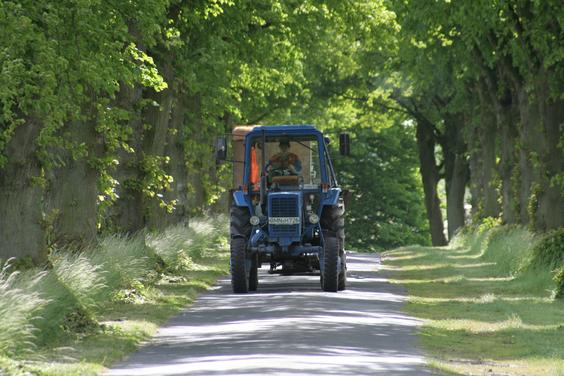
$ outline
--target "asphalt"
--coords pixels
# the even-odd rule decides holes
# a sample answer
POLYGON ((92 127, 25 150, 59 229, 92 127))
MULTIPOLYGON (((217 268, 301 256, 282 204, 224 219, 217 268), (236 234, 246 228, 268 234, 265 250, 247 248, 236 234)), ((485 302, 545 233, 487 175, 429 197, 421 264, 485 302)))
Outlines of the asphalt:
POLYGON ((321 292, 318 275, 268 275, 266 270, 260 270, 259 290, 255 293, 239 295, 232 294, 228 278, 220 280, 216 288, 202 295, 196 302, 161 328, 153 339, 130 357, 107 372, 107 376, 140 375, 170 376, 175 375, 223 375, 227 376, 252 375, 432 375, 416 346, 415 334, 421 322, 400 311, 405 299, 403 287, 388 282, 379 272, 380 261, 378 255, 349 253, 347 258, 348 266, 348 290, 336 293, 321 292))

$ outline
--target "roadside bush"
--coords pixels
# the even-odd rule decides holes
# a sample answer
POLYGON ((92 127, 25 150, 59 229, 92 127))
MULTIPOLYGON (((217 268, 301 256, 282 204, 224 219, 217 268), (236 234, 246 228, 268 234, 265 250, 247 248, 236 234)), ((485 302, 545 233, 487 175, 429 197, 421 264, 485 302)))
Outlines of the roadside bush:
POLYGON ((564 266, 561 266, 556 272, 554 277, 554 281, 556 285, 555 294, 555 298, 564 298, 564 266))
POLYGON ((498 271, 507 275, 515 276, 526 267, 532 253, 534 247, 537 241, 536 237, 524 227, 516 226, 499 226, 488 230, 488 235, 485 241, 484 253, 482 258, 487 261, 491 261, 496 262, 498 271))
MULTIPOLYGON (((29 352, 32 348, 32 343, 36 329, 32 323, 42 308, 49 302, 37 292, 28 290, 20 285, 19 280, 22 276, 17 272, 11 272, 9 262, 1 265, 0 274, 0 355, 21 355, 29 352)), ((36 269, 33 274, 29 273, 24 285, 33 286, 44 282, 45 273, 39 272, 36 269)))
POLYGON ((533 250, 529 266, 530 272, 535 272, 540 269, 549 269, 553 274, 553 282, 556 284, 554 294, 556 298, 564 298, 564 228, 560 228, 547 233, 536 245, 533 250))
POLYGON ((546 266, 553 269, 564 265, 564 227, 547 233, 536 245, 533 250, 531 264, 531 266, 546 266))

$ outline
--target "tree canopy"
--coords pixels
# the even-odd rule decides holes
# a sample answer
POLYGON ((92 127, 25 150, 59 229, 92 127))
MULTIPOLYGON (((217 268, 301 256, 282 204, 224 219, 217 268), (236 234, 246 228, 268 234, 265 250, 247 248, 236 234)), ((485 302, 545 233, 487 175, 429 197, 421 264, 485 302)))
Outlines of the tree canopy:
POLYGON ((352 245, 380 249, 414 242, 442 244, 470 220, 463 206, 470 200, 474 220, 491 217, 543 231, 564 226, 564 178, 563 9, 558 1, 475 1, 347 0, 307 1, 153 0, 148 2, 44 1, 7 0, 0 3, 0 210, 0 258, 29 255, 37 259, 53 244, 83 244, 92 241, 99 232, 132 232, 186 221, 227 194, 229 165, 216 166, 212 157, 213 139, 240 124, 313 123, 330 135, 347 130, 353 137, 353 158, 337 160, 341 181, 355 193, 348 217, 352 245), (444 181, 446 200, 443 204, 439 182, 444 181))

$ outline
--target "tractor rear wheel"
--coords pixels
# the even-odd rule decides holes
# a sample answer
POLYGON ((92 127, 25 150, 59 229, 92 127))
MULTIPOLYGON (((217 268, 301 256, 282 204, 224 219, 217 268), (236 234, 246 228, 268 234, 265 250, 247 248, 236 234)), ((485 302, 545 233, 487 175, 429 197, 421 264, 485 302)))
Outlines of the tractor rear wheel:
POLYGON ((326 236, 324 239, 324 256, 323 269, 321 272, 321 283, 323 291, 333 292, 337 292, 339 283, 338 263, 339 257, 339 245, 336 237, 330 236, 326 236))
POLYGON ((247 270, 246 253, 246 240, 240 237, 231 239, 231 280, 232 288, 234 293, 247 293, 249 290, 249 274, 247 270))

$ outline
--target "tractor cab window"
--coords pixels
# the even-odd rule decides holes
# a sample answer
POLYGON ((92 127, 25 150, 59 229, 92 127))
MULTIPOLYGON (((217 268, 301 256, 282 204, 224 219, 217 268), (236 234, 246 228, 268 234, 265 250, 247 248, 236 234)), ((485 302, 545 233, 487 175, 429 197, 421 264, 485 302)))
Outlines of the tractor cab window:
MULTIPOLYGON (((294 186, 315 189, 321 182, 321 175, 319 155, 319 146, 316 137, 310 136, 308 137, 267 137, 265 144, 265 164, 264 169, 269 187, 275 185, 289 187, 294 186)), ((251 184, 256 186, 260 180, 260 166, 262 162, 262 139, 259 136, 252 141, 249 176, 251 184)))

